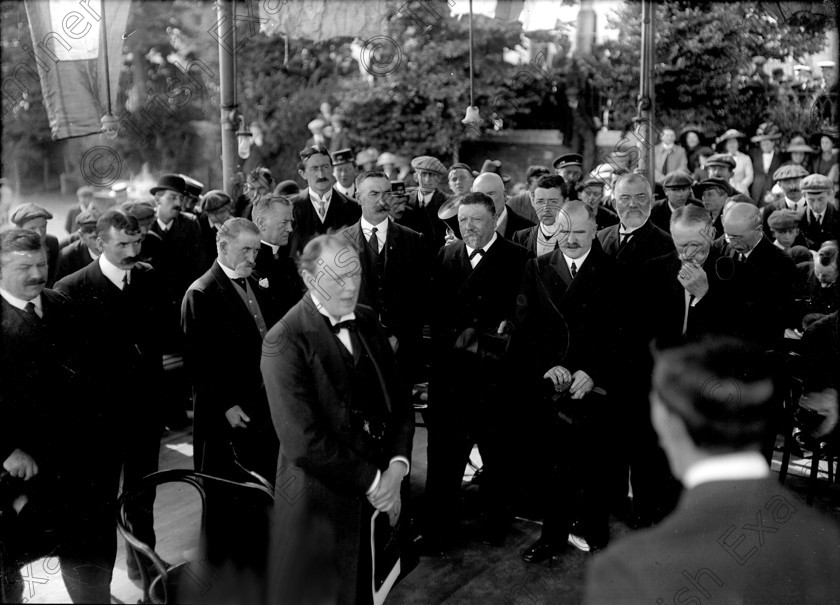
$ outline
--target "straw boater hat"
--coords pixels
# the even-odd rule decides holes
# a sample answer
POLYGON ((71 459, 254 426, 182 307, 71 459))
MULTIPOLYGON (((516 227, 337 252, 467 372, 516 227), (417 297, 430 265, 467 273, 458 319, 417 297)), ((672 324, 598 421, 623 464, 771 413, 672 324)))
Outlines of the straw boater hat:
POLYGON ((782 137, 781 131, 777 125, 771 122, 764 122, 757 128, 755 136, 751 138, 751 142, 759 142, 765 140, 776 140, 782 137))
POLYGON ((728 129, 721 135, 715 140, 718 144, 722 143, 727 140, 732 139, 736 139, 745 138, 747 135, 735 129, 728 129))

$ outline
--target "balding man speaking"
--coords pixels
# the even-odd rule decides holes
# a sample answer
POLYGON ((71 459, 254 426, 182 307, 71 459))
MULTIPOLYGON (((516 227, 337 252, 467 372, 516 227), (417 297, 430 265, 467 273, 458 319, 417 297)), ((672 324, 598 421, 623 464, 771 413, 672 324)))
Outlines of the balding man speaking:
POLYGON ((730 301, 729 322, 733 327, 733 335, 747 339, 771 348, 779 345, 784 337, 784 328, 796 325, 793 315, 796 268, 792 259, 775 245, 763 234, 760 209, 750 204, 738 203, 730 207, 723 220, 725 235, 715 242, 723 257, 717 264, 718 274, 728 282, 730 301))
POLYGON ((482 193, 490 197, 494 203, 496 218, 496 231, 506 239, 510 240, 517 231, 533 227, 534 223, 516 212, 505 203, 506 197, 504 183, 501 177, 497 173, 481 173, 472 184, 472 192, 482 193))

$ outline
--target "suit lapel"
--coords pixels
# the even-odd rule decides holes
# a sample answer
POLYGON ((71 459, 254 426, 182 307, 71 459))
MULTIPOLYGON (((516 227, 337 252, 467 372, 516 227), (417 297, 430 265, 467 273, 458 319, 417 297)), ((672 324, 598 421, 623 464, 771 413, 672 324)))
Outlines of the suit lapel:
POLYGON ((309 293, 298 303, 303 330, 313 335, 316 342, 315 350, 324 367, 327 376, 335 383, 337 392, 344 392, 350 381, 349 373, 340 349, 343 345, 333 333, 327 324, 328 319, 319 312, 309 293))

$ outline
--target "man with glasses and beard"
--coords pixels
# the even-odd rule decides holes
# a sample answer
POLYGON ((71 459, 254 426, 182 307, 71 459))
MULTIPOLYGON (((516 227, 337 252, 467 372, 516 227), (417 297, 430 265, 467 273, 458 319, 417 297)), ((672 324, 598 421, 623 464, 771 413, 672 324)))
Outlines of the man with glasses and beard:
MULTIPOLYGON (((102 254, 96 261, 59 281, 54 289, 71 298, 79 307, 79 320, 86 328, 86 350, 105 352, 97 360, 97 389, 106 394, 98 403, 100 446, 110 454, 103 481, 109 486, 102 497, 110 506, 116 503, 121 471, 123 477, 122 490, 129 491, 138 486, 143 477, 157 471, 162 418, 160 385, 163 378, 161 343, 162 322, 162 289, 155 268, 137 261, 142 237, 137 219, 118 210, 109 210, 97 221, 97 245, 102 254)), ((137 538, 154 548, 155 536, 153 519, 154 491, 148 491, 126 505, 126 516, 137 538)), ((127 550, 127 566, 130 579, 139 580, 141 571, 130 546, 127 550)))
POLYGON ((541 177, 537 183, 531 194, 531 203, 539 221, 538 225, 517 231, 513 235, 511 240, 527 249, 536 256, 547 255, 560 247, 560 226, 557 220, 560 209, 564 201, 564 191, 565 184, 561 176, 551 175, 541 177))

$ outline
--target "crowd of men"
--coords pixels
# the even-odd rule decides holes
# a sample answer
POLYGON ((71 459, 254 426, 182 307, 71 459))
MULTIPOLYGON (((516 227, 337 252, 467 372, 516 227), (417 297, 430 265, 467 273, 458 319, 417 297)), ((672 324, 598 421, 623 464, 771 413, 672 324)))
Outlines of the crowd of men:
MULTIPOLYGON (((80 189, 73 234, 63 246, 46 232, 51 213, 34 203, 12 212, 14 227, 0 234, 0 287, 3 337, 0 451, 17 540, 9 540, 3 556, 4 598, 19 599, 22 586, 16 566, 55 551, 73 602, 107 602, 116 553, 113 513, 119 490, 131 490, 157 468, 161 431, 185 413, 183 384, 166 376, 165 361, 183 357, 192 401, 195 469, 236 481, 247 480, 246 468, 287 490, 292 477, 301 498, 276 498, 268 589, 274 602, 315 602, 336 585, 340 603, 370 603, 369 526, 373 510, 400 521, 403 545, 433 556, 448 552, 460 538, 459 488, 474 445, 481 451, 481 540, 500 546, 523 508, 544 518, 541 537, 521 555, 530 564, 557 557, 568 544, 594 554, 608 545, 610 512, 636 527, 654 526, 674 510, 682 487, 650 419, 652 352, 722 334, 781 356, 790 351, 819 358, 807 342, 838 344, 838 206, 833 180, 793 162, 777 167, 772 177, 785 193, 778 206, 762 206, 731 187, 731 161, 712 155, 699 182, 683 169, 669 170, 653 188, 643 175, 613 167, 584 173, 580 155, 564 154, 549 167, 529 167, 525 192, 510 196, 499 161, 485 161, 480 172, 426 155, 412 159, 414 189, 380 171, 356 169, 353 152, 313 145, 301 150, 298 172, 305 189, 260 167, 247 174, 243 195, 232 197, 183 175, 163 174, 150 192, 154 200, 119 200, 116 193, 80 189), (428 428, 428 471, 423 506, 411 511, 407 501, 415 411, 421 412, 428 428), (300 546, 325 539, 338 563, 333 577, 300 561, 300 546)), ((247 505, 223 492, 208 491, 207 547, 221 560, 237 540, 229 514, 243 515, 247 505)), ((135 536, 154 549, 153 492, 127 503, 126 514, 135 536)), ((148 562, 128 548, 129 576, 137 579, 148 562)), ((776 427, 770 417, 759 445, 769 458, 776 427)), ((813 384, 836 388, 836 376, 827 370, 813 384)))

